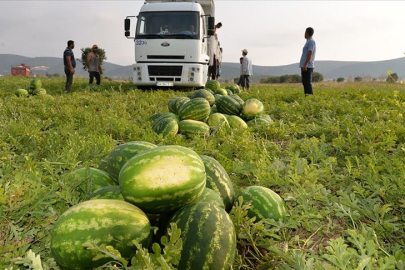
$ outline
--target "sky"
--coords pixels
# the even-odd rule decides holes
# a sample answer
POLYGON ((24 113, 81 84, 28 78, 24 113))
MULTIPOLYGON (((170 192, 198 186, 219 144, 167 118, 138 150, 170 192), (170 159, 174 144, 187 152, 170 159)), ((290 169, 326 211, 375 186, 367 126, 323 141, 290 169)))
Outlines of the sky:
MULTIPOLYGON (((304 35, 305 28, 311 25, 315 30, 314 38, 317 45, 316 60, 368 61, 388 60, 404 56, 405 48, 405 1, 247 1, 216 0, 216 22, 222 22, 223 26, 217 33, 224 51, 223 62, 238 62, 242 49, 247 48, 254 65, 269 66, 287 65, 298 62, 305 42, 304 35)), ((0 54, 16 54, 31 57, 49 56, 61 58, 68 39, 75 40, 75 57, 79 58, 81 48, 97 44, 106 51, 108 62, 123 65, 134 64, 134 41, 124 38, 124 18, 129 15, 137 15, 144 1, 49 1, 0 1, 0 54)))

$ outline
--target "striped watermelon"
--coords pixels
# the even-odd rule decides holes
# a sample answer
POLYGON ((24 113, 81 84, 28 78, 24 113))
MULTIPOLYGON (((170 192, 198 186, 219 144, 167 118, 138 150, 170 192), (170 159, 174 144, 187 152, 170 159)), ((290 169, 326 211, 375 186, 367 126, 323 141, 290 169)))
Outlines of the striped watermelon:
POLYGON ((19 97, 27 97, 29 94, 27 90, 25 89, 18 89, 15 91, 15 95, 19 97))
POLYGON ((120 252, 123 258, 129 259, 136 253, 136 248, 132 242, 135 239, 145 247, 149 246, 151 239, 151 228, 150 223, 146 215, 139 208, 124 201, 116 200, 92 200, 83 202, 74 206, 61 215, 55 224, 52 231, 50 248, 53 256, 58 264, 64 269, 92 269, 103 265, 113 259, 103 257, 96 259, 94 258, 102 253, 95 250, 87 249, 83 244, 90 241, 97 245, 105 245, 112 246, 120 252))
POLYGON ((153 122, 154 124, 158 118, 163 114, 161 113, 155 113, 157 114, 153 114, 153 115, 149 117, 149 121, 153 122))
POLYGON ((204 89, 194 91, 191 95, 192 100, 193 99, 198 97, 206 99, 209 102, 210 106, 214 104, 215 103, 215 99, 214 95, 209 92, 208 90, 204 89))
POLYGON ((97 169, 88 167, 84 167, 76 170, 66 175, 68 180, 78 186, 81 191, 85 192, 89 192, 91 193, 105 186, 115 185, 117 184, 107 172, 97 169))
POLYGON ((233 95, 233 93, 230 89, 226 89, 228 96, 233 95))
POLYGON ((218 111, 216 105, 214 105, 211 107, 210 114, 212 114, 219 112, 218 111))
POLYGON ((182 270, 201 270, 205 269, 220 270, 230 269, 233 263, 236 250, 236 233, 232 222, 225 210, 214 204, 201 202, 188 205, 179 210, 170 221, 176 223, 181 230, 181 236, 183 243, 183 248, 181 252, 180 259, 177 269, 182 270))
POLYGON ((231 97, 227 96, 222 96, 216 101, 216 105, 219 112, 224 114, 231 115, 239 115, 241 110, 241 106, 238 101, 237 101, 231 97))
POLYGON ((176 102, 175 105, 175 113, 178 114, 179 109, 181 106, 191 100, 189 99, 191 98, 185 97, 179 97, 176 102))
POLYGON ((234 99, 241 105, 245 104, 244 103, 244 100, 237 95, 236 94, 233 94, 229 96, 234 99))
POLYGON ((256 99, 252 98, 247 100, 246 100, 242 107, 241 115, 243 119, 248 120, 246 121, 251 120, 263 114, 264 108, 264 107, 261 101, 260 101, 256 99))
POLYGON ((177 112, 175 108, 175 105, 179 98, 177 97, 173 97, 175 98, 171 98, 168 103, 168 106, 169 112, 176 114, 177 112))
POLYGON ((210 127, 205 123, 200 121, 192 120, 184 120, 179 122, 179 133, 185 135, 185 136, 202 135, 209 135, 210 131, 210 127))
POLYGON ((206 184, 206 176, 204 164, 199 156, 192 150, 188 148, 180 146, 163 146, 145 151, 130 159, 122 168, 119 177, 119 182, 122 193, 126 201, 133 203, 142 209, 147 213, 160 213, 177 209, 186 204, 196 201, 203 191, 206 184))
POLYGON ((239 86, 237 85, 231 85, 233 86, 229 86, 229 89, 235 94, 239 94, 241 92, 239 86))
POLYGON ((201 155, 201 159, 203 160, 207 177, 207 187, 213 190, 219 194, 223 200, 225 206, 225 210, 229 212, 232 209, 235 198, 235 194, 232 183, 226 171, 222 165, 218 161, 211 157, 205 155, 201 155))
POLYGON ((232 115, 227 117, 228 122, 231 128, 231 129, 241 131, 247 129, 248 127, 245 121, 239 117, 235 115, 232 115))
POLYGON ((179 128, 177 116, 176 118, 172 118, 168 117, 170 118, 164 118, 159 121, 157 121, 153 127, 153 129, 155 132, 156 133, 160 135, 160 134, 164 137, 172 137, 176 135, 177 135, 179 128))
POLYGON ((255 118, 247 122, 247 125, 250 127, 259 127, 268 126, 272 123, 271 118, 270 119, 266 117, 262 116, 255 118))
POLYGON ((120 187, 118 186, 106 186, 99 189, 93 193, 89 196, 89 199, 113 199, 125 201, 121 193, 120 187))
POLYGON ((156 145, 147 142, 141 141, 133 141, 118 146, 109 154, 101 161, 98 168, 108 173, 118 183, 118 179, 119 173, 123 165, 131 158, 137 154, 143 151, 157 147, 156 145))
POLYGON ((203 193, 202 194, 199 198, 197 202, 205 202, 215 204, 223 209, 225 209, 225 207, 224 203, 222 199, 218 193, 209 188, 205 188, 203 193))
POLYGON ((220 88, 220 83, 218 81, 212 80, 208 80, 205 85, 205 88, 209 89, 213 91, 218 90, 216 89, 220 88))
POLYGON ((193 120, 202 121, 209 116, 210 112, 210 105, 208 101, 206 99, 202 98, 195 98, 182 105, 179 109, 178 113, 180 120, 193 120))
POLYGON ((210 115, 208 120, 207 122, 209 126, 215 130, 223 129, 227 131, 231 130, 230 129, 230 127, 226 117, 223 114, 219 113, 214 113, 210 115))
POLYGON ((175 114, 171 112, 166 112, 168 113, 163 113, 158 117, 156 119, 154 123, 156 123, 163 119, 167 118, 178 119, 178 116, 175 114))
POLYGON ((220 88, 216 90, 215 89, 215 94, 224 95, 222 96, 227 96, 228 95, 228 91, 227 93, 226 89, 220 88))
POLYGON ((243 197, 243 204, 251 203, 251 207, 248 212, 248 216, 251 218, 256 217, 256 222, 264 219, 272 219, 276 220, 276 221, 285 217, 286 211, 285 207, 284 202, 280 196, 276 193, 270 189, 260 186, 250 186, 241 191, 239 195, 243 197))

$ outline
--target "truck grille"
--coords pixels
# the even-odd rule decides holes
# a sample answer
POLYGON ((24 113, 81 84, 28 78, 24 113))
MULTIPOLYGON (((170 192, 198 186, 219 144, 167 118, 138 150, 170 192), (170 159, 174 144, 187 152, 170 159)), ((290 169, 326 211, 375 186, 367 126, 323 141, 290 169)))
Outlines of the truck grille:
POLYGON ((147 58, 150 59, 182 59, 186 58, 184 56, 168 55, 148 55, 147 58))
POLYGON ((182 66, 148 66, 149 77, 150 76, 181 76, 182 74, 182 66))

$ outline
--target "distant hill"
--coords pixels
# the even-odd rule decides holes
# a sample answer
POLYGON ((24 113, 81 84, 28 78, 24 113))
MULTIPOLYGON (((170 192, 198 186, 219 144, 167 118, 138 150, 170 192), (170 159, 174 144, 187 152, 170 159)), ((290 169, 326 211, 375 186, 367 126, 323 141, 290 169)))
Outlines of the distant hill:
MULTIPOLYGON (((405 78, 405 57, 384 61, 366 62, 327 61, 316 61, 316 66, 315 70, 323 74, 326 80, 332 80, 341 77, 345 77, 368 76, 378 78, 381 76, 385 76, 388 69, 392 70, 392 72, 396 72, 400 78, 405 78)), ((33 58, 9 54, 0 54, 0 74, 6 75, 10 75, 10 67, 24 63, 30 67, 33 73, 41 75, 57 73, 63 75, 63 64, 61 58, 53 57, 37 57, 33 58)), ((289 74, 300 74, 298 64, 292 64, 280 66, 254 66, 254 81, 259 81, 261 77, 273 76, 277 76, 289 74)), ((132 65, 124 66, 106 62, 102 65, 105 71, 105 76, 113 78, 127 78, 132 77, 132 65)), ((239 63, 223 63, 221 79, 230 79, 238 77, 240 68, 239 63)), ((76 71, 78 75, 87 76, 87 72, 82 69, 82 64, 77 61, 77 67, 76 71)))

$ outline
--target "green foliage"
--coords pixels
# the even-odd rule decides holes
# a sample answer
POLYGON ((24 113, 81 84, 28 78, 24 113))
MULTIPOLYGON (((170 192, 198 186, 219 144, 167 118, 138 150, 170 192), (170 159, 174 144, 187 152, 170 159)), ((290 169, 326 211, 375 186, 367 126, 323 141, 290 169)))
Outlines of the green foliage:
POLYGON ((359 82, 363 81, 363 78, 358 76, 354 78, 354 82, 359 82))
MULTIPOLYGON (((65 180, 62 175, 84 166, 96 167, 111 150, 124 142, 139 140, 159 145, 177 144, 193 148, 198 154, 211 156, 218 160, 227 171, 237 192, 242 187, 260 185, 270 188, 279 194, 286 202, 287 216, 284 221, 270 221, 254 222, 246 217, 247 207, 234 206, 232 218, 238 233, 238 251, 233 269, 338 269, 342 260, 347 260, 346 269, 405 269, 405 165, 405 129, 404 124, 405 86, 400 84, 373 83, 313 84, 316 95, 304 98, 300 84, 266 85, 252 85, 251 90, 240 94, 243 99, 256 98, 261 100, 273 123, 255 132, 234 133, 230 136, 219 132, 212 136, 187 138, 181 135, 165 138, 154 133, 148 119, 150 115, 161 112, 171 97, 188 95, 178 91, 139 91, 129 82, 109 82, 104 80, 98 92, 86 88, 88 80, 75 77, 72 94, 63 94, 64 78, 41 78, 42 86, 55 98, 39 97, 18 98, 14 94, 15 90, 29 85, 30 78, 4 76, 0 81, 0 269, 27 268, 40 257, 43 269, 58 269, 49 250, 50 232, 56 219, 68 208, 86 199, 89 194, 77 191, 80 183, 65 180), (27 255, 30 249, 35 255, 27 255)), ((159 266, 153 250, 136 256, 159 266)), ((117 260, 115 269, 123 269, 125 263, 117 260)), ((166 262, 175 266, 175 261, 166 257, 166 262)), ((110 256, 119 256, 105 247, 110 256)), ((161 245, 163 257, 166 250, 161 245)), ((114 269, 112 264, 104 269, 114 269)))
MULTIPOLYGON (((262 83, 301 83, 302 79, 301 80, 301 75, 297 74, 295 74, 293 75, 271 76, 266 78, 263 78, 259 81, 262 83)), ((317 72, 313 72, 312 77, 313 82, 321 82, 325 79, 324 78, 322 74, 317 72)))
MULTIPOLYGON (((90 52, 92 52, 92 48, 91 47, 87 47, 85 48, 81 48, 81 52, 82 52, 80 61, 83 65, 83 69, 86 70, 87 70, 87 64, 86 66, 87 61, 87 57, 90 52)), ((107 61, 105 50, 99 47, 97 51, 96 52, 99 57, 100 64, 101 66, 106 59, 107 61)))
POLYGON ((344 82, 345 80, 345 78, 341 77, 339 77, 339 79, 338 77, 336 81, 339 82, 344 82))

